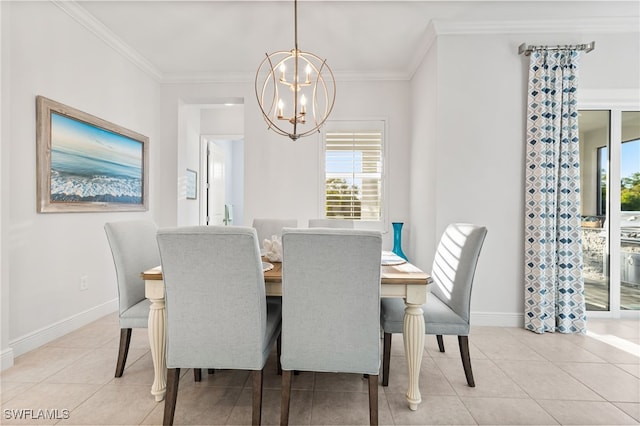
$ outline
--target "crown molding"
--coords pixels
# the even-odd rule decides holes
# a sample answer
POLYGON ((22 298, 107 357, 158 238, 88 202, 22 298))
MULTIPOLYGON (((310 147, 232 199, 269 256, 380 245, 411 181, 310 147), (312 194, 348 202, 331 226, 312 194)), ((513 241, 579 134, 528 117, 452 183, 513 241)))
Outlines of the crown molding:
POLYGON ((632 17, 609 17, 562 19, 528 20, 505 20, 483 21, 461 20, 434 20, 433 24, 436 35, 498 34, 551 33, 568 33, 572 32, 589 33, 640 33, 640 16, 632 17))
POLYGON ((412 57, 408 66, 407 78, 408 80, 412 79, 416 71, 423 61, 425 56, 437 39, 438 35, 434 21, 430 21, 416 49, 415 55, 412 57))
POLYGON ((102 23, 73 0, 49 0, 54 4, 94 34, 117 52, 132 62, 157 81, 161 82, 163 78, 162 72, 159 70, 149 61, 123 41, 102 23))

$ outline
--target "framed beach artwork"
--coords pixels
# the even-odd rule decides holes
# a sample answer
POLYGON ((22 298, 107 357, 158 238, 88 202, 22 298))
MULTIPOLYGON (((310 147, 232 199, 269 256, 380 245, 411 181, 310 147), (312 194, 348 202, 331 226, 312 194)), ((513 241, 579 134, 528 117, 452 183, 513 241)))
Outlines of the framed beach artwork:
POLYGON ((37 211, 41 213, 57 212, 144 211, 148 209, 148 137, 39 95, 36 99, 37 131, 37 211))

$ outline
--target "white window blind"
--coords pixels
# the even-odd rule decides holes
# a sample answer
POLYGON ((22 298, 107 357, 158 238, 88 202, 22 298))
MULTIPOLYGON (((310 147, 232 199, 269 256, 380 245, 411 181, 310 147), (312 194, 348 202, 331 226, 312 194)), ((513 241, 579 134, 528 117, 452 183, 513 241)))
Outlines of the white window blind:
POLYGON ((369 221, 380 221, 382 216, 383 160, 383 130, 343 130, 337 131, 327 130, 325 134, 325 217, 330 218, 369 221))

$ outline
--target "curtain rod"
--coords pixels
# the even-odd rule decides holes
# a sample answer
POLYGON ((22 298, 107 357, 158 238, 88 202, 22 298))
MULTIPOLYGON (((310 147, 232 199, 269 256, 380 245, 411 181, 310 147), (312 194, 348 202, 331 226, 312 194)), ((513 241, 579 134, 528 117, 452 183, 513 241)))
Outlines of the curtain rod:
POLYGON ((587 53, 595 49, 595 41, 586 44, 568 45, 529 45, 529 46, 525 43, 521 44, 518 49, 518 54, 525 54, 525 56, 529 56, 532 51, 537 50, 562 50, 566 49, 581 50, 585 51, 587 53))

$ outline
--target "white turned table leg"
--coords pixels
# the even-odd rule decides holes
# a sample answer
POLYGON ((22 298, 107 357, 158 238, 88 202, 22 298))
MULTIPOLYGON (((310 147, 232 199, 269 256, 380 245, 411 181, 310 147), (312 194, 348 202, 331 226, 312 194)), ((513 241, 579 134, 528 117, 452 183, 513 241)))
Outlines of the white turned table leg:
POLYGON ((148 323, 148 328, 150 347, 154 368, 154 381, 151 390, 151 394, 153 395, 158 403, 164 399, 166 391, 166 360, 165 356, 166 342, 166 332, 165 325, 166 321, 165 314, 165 305, 163 285, 163 281, 146 281, 146 296, 151 302, 148 323))
POLYGON ((416 411, 421 401, 421 396, 419 388, 419 376, 424 347, 425 326, 422 306, 426 301, 428 286, 407 286, 407 292, 405 300, 405 311, 403 329, 403 337, 406 360, 407 360, 409 382, 406 396, 410 410, 416 411))
POLYGON ((419 388, 419 376, 423 352, 425 327, 424 322, 423 311, 421 305, 417 305, 406 303, 403 332, 404 345, 407 362, 409 382, 406 396, 410 409, 416 411, 421 401, 421 396, 419 388))

